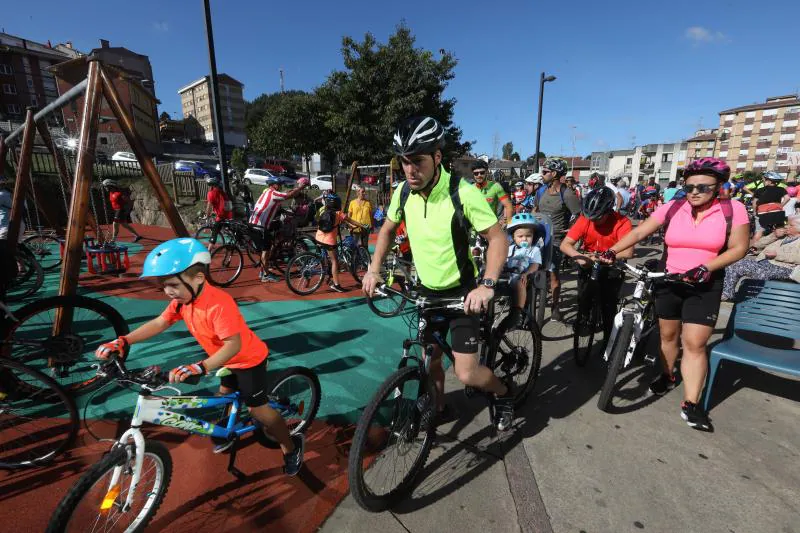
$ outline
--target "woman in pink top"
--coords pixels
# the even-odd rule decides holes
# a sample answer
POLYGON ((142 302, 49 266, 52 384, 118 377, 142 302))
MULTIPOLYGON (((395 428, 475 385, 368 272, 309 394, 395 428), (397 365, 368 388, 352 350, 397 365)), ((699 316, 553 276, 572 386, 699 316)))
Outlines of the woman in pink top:
POLYGON ((681 406, 681 415, 690 427, 706 431, 714 431, 708 416, 699 404, 707 370, 707 345, 717 320, 726 267, 744 257, 749 247, 749 219, 744 205, 734 200, 718 200, 720 185, 730 177, 730 169, 724 161, 714 158, 702 158, 688 164, 684 171, 686 198, 669 202, 659 208, 645 221, 602 255, 605 261, 613 261, 614 257, 664 226, 668 212, 671 216, 665 236, 667 272, 677 274, 692 285, 661 283, 656 290, 655 312, 659 319, 663 374, 651 384, 650 391, 657 395, 663 395, 676 385, 674 366, 682 343, 681 375, 684 383, 684 400, 681 406))

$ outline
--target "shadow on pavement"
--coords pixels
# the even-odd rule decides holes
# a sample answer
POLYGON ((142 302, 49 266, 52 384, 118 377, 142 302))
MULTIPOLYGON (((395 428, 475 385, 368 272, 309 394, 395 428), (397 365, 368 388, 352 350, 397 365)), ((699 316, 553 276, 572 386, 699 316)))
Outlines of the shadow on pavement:
POLYGON ((800 387, 797 380, 763 371, 754 367, 732 361, 724 361, 718 370, 712 390, 712 395, 709 410, 713 409, 739 390, 747 388, 754 389, 767 394, 777 396, 800 403, 800 387))
POLYGON ((282 357, 305 354, 311 352, 331 348, 339 344, 349 342, 364 336, 369 332, 365 329, 353 329, 338 332, 332 331, 322 331, 297 333, 276 337, 269 338, 267 342, 271 352, 282 357))

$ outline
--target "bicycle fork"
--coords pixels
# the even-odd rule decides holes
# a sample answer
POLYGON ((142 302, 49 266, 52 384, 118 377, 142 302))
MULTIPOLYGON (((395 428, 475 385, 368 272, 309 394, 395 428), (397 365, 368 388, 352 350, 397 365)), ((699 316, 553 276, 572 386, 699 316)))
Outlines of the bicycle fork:
POLYGON ((623 324, 625 316, 629 315, 633 315, 633 333, 630 340, 623 365, 623 368, 627 368, 632 360, 636 347, 641 337, 644 325, 644 318, 641 312, 628 309, 623 309, 615 315, 613 327, 604 352, 604 359, 608 364, 610 355, 616 341, 619 329, 623 324))

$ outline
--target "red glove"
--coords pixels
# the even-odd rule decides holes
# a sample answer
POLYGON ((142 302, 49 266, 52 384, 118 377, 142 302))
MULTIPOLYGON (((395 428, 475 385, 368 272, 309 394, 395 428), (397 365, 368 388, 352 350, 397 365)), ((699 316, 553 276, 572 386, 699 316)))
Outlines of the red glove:
POLYGON ((685 272, 682 277, 684 281, 691 283, 708 283, 711 279, 711 273, 705 265, 701 265, 685 272))
POLYGON ((613 249, 609 249, 599 254, 598 258, 602 263, 609 264, 614 263, 616 259, 617 253, 613 249))
POLYGON ((170 383, 181 382, 192 376, 201 376, 206 374, 206 370, 202 362, 180 366, 170 371, 169 378, 170 383))
POLYGON ((95 352, 96 357, 100 359, 106 360, 114 353, 118 353, 124 358, 127 354, 130 345, 129 344, 125 336, 121 336, 117 339, 100 345, 95 352))

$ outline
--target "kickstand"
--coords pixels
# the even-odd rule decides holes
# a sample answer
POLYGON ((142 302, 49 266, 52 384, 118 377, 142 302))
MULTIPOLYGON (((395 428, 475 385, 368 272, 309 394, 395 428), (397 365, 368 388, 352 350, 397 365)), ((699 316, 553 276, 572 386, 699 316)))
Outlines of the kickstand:
POLYGON ((242 480, 247 476, 243 473, 235 467, 235 463, 236 457, 238 450, 238 439, 236 439, 230 451, 228 468, 228 472, 235 476, 238 480, 242 480))

